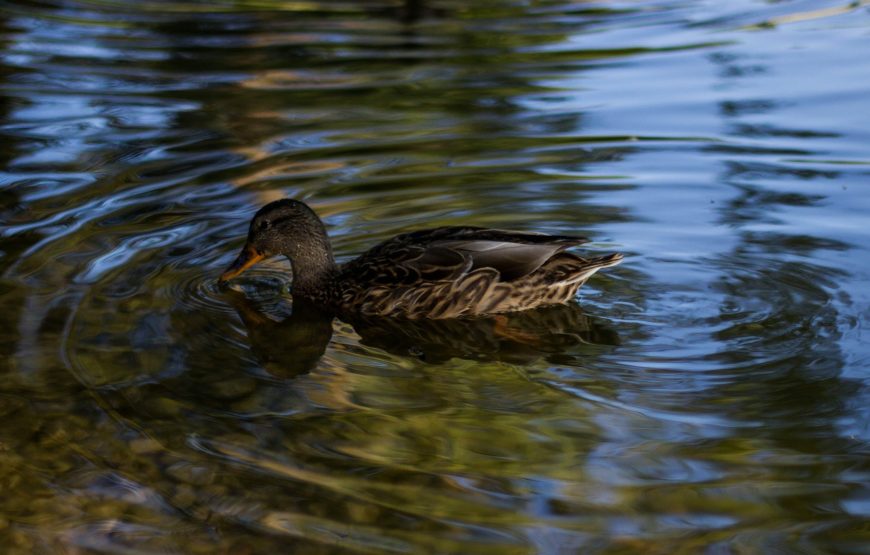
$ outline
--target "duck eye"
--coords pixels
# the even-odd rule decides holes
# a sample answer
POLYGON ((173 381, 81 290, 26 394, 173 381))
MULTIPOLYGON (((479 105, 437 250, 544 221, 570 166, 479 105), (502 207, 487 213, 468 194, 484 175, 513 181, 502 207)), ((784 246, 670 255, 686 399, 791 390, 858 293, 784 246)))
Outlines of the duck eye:
POLYGON ((269 228, 271 224, 271 222, 267 220, 261 220, 258 224, 258 230, 261 231, 265 230, 269 228))

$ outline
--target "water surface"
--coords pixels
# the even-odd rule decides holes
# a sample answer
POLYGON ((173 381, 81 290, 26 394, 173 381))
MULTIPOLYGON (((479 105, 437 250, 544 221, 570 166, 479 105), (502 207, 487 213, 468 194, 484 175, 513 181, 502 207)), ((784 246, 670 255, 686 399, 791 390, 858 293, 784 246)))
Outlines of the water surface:
POLYGON ((801 1, 425 2, 382 2, 22 0, 0 3, 0 539, 3 553, 543 553, 866 553, 870 548, 870 340, 864 332, 870 315, 870 119, 870 13, 867 2, 801 1), (511 319, 514 339, 497 336, 487 321, 407 327, 335 320, 292 302, 289 265, 276 259, 243 276, 234 291, 219 291, 214 281, 240 248, 249 218, 264 202, 287 196, 305 199, 323 216, 341 260, 397 233, 425 226, 468 224, 589 236, 589 254, 621 251, 627 260, 590 281, 573 304, 511 319), (540 343, 523 343, 527 333, 542 334, 540 343))

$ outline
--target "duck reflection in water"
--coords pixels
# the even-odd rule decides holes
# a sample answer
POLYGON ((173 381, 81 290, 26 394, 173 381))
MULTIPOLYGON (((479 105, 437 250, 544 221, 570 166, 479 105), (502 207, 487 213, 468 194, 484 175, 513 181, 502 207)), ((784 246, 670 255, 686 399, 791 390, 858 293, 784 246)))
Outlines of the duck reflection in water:
POLYGON ((360 343, 400 356, 412 357, 426 363, 439 364, 454 358, 527 364, 541 358, 553 359, 563 354, 581 354, 582 349, 619 344, 618 334, 584 313, 577 303, 554 305, 515 313, 462 319, 438 320, 408 320, 332 313, 317 304, 294 298, 290 315, 280 321, 263 311, 257 303, 238 290, 225 289, 225 298, 237 312, 245 326, 252 351, 265 369, 274 375, 289 378, 306 372, 315 367, 329 345, 333 332, 333 321, 336 317, 352 326, 360 338, 360 343))
POLYGON ((333 315, 317 305, 300 299, 293 302, 291 313, 282 320, 277 320, 271 315, 261 310, 257 303, 238 290, 228 289, 224 293, 225 298, 236 311, 244 324, 252 351, 264 368, 274 375, 287 378, 307 372, 313 368, 324 354, 333 334, 333 315))

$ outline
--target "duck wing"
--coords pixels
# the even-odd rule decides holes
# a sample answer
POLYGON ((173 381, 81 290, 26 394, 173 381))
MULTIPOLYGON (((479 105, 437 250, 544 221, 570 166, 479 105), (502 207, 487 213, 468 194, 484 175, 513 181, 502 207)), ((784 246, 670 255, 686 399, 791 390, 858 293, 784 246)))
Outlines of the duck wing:
POLYGON ((369 285, 409 285, 413 283, 456 280, 469 273, 481 269, 491 269, 498 273, 500 282, 512 281, 532 273, 556 254, 570 247, 589 242, 584 237, 556 236, 530 232, 520 232, 472 227, 443 227, 402 234, 375 247, 344 267, 342 271, 350 273, 357 283, 369 285))

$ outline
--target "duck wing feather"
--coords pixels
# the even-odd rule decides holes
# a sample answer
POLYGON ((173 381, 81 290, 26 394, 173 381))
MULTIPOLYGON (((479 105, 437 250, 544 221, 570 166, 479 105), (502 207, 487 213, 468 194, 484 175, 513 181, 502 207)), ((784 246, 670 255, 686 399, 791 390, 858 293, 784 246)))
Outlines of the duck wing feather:
POLYGON ((409 285, 413 283, 452 280, 456 280, 473 271, 487 268, 497 271, 501 282, 513 281, 534 272, 556 254, 570 247, 588 242, 584 237, 556 236, 530 232, 519 232, 471 227, 443 227, 402 234, 375 247, 344 266, 343 270, 361 285, 409 285))

